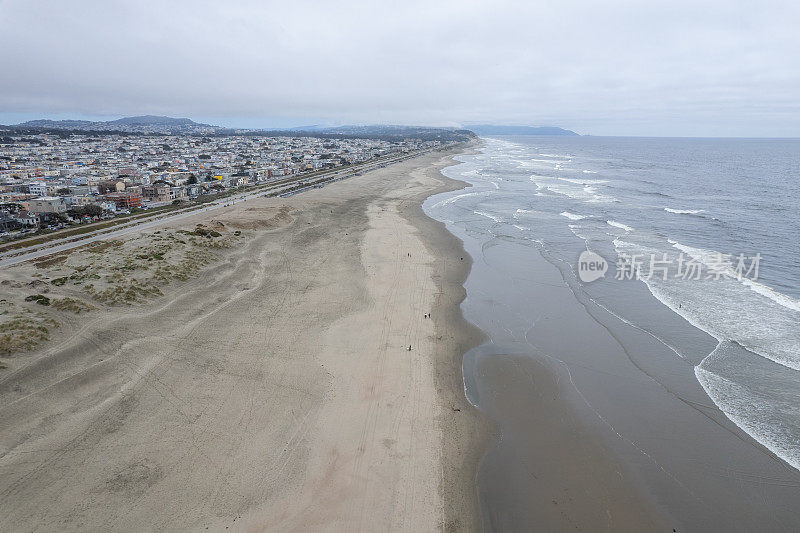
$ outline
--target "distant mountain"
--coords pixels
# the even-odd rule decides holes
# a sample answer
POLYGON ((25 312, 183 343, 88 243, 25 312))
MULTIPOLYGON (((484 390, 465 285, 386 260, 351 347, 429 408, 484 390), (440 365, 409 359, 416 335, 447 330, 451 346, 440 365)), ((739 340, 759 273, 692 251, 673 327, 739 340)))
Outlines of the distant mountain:
POLYGON ((471 125, 467 127, 478 135, 528 135, 551 136, 575 136, 580 135, 575 132, 557 127, 551 126, 542 126, 538 127, 526 126, 490 125, 471 125))
POLYGON ((142 116, 126 117, 108 122, 111 124, 115 124, 135 126, 177 126, 181 127, 190 126, 194 126, 213 127, 209 125, 197 123, 188 118, 175 118, 163 116, 146 115, 142 116))
POLYGON ((223 130, 220 127, 197 123, 187 118, 176 118, 161 116, 146 115, 144 116, 126 117, 109 121, 60 120, 56 121, 50 120, 33 120, 16 125, 21 128, 33 128, 80 131, 117 131, 129 133, 191 134, 196 133, 214 133, 218 130, 223 130))
POLYGON ((82 120, 61 120, 57 121, 42 119, 37 120, 32 120, 16 125, 21 127, 40 128, 53 128, 76 129, 83 128, 93 124, 95 122, 82 120))

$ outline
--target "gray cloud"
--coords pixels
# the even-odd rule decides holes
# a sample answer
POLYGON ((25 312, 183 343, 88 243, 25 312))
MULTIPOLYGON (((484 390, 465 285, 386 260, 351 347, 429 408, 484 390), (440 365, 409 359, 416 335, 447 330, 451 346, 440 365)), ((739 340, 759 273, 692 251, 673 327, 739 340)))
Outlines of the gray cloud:
POLYGON ((149 113, 212 119, 225 124, 249 126, 282 126, 322 121, 451 124, 486 121, 525 124, 555 124, 593 134, 800 136, 800 32, 800 8, 796 2, 669 1, 455 2, 231 2, 125 2, 0 0, 0 62, 5 79, 0 87, 0 117, 45 116, 114 116, 149 113))

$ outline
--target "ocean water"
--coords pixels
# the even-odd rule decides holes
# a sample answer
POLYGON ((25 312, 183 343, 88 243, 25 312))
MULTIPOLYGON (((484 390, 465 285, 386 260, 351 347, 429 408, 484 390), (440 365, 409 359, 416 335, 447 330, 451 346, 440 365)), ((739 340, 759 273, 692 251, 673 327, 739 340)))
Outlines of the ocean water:
MULTIPOLYGON (((658 339, 681 364, 689 365, 706 394, 733 423, 794 468, 800 470, 800 140, 662 139, 572 137, 506 137, 486 139, 478 153, 457 158, 462 162, 444 170, 448 176, 471 183, 471 188, 430 198, 423 208, 463 238, 475 237, 472 251, 475 261, 492 262, 492 248, 517 246, 534 247, 562 271, 563 281, 582 300, 590 301, 625 323, 658 339), (646 288, 653 305, 664 306, 715 340, 712 344, 686 341, 683 331, 659 313, 642 312, 643 301, 629 296, 646 288), (578 257, 585 249, 597 253, 609 262, 605 277, 590 283, 578 282, 578 257), (624 259, 639 258, 634 279, 624 279, 624 259)), ((537 311, 535 303, 514 304, 499 290, 484 299, 494 307, 514 308, 503 320, 479 324, 492 339, 512 341, 528 334, 537 311)), ((467 280, 468 299, 487 287, 467 280)), ((509 278, 510 291, 515 297, 525 288, 509 278)))

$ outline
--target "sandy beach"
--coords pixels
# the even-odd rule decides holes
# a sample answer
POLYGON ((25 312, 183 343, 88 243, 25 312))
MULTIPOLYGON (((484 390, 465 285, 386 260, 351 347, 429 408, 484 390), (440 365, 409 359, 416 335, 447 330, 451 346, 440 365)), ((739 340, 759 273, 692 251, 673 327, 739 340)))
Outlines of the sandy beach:
POLYGON ((0 529, 6 530, 408 530, 474 530, 480 525, 474 480, 479 460, 493 434, 489 422, 464 399, 460 356, 480 341, 480 334, 462 318, 459 308, 470 263, 458 240, 421 212, 420 203, 430 194, 463 186, 439 174, 456 151, 427 155, 294 197, 252 200, 139 235, 4 270, 0 275, 7 324, 0 384, 0 529), (38 329, 19 329, 25 320, 36 322, 38 329))

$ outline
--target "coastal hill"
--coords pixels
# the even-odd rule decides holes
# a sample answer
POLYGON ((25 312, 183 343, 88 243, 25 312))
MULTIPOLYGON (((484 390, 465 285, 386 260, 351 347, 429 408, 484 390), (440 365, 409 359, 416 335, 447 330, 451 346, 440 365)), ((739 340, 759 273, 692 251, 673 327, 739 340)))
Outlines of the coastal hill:
POLYGON ((23 128, 102 132, 147 133, 176 134, 213 133, 220 127, 197 123, 187 118, 175 118, 163 116, 144 115, 140 116, 128 117, 107 121, 65 120, 32 120, 16 125, 17 128, 23 128))
POLYGON ((578 133, 558 127, 550 126, 537 126, 539 127, 527 126, 495 125, 469 125, 469 129, 479 135, 527 135, 550 136, 578 136, 578 133))

